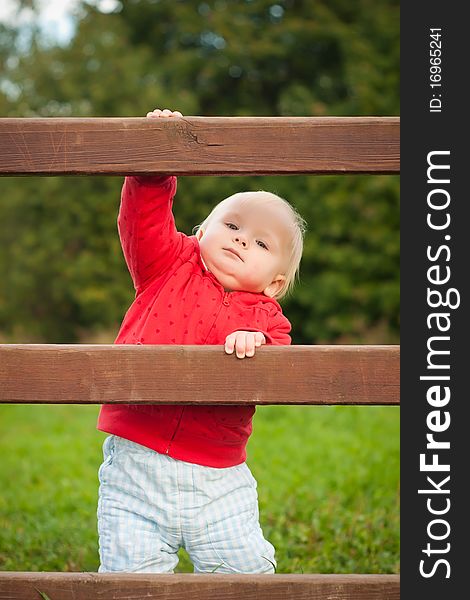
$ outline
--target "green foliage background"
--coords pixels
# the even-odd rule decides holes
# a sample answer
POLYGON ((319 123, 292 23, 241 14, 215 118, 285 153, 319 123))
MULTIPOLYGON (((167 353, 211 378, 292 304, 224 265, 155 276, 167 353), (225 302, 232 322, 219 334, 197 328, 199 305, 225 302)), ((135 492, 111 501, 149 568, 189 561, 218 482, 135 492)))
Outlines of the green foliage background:
MULTIPOLYGON (((105 14, 83 1, 78 8, 76 35, 65 47, 50 42, 33 29, 30 33, 31 49, 24 53, 24 33, 0 24, 0 115, 5 116, 142 116, 155 107, 178 109, 186 115, 323 116, 397 115, 399 111, 399 1, 389 0, 315 0, 211 0, 206 2, 165 0, 123 0, 115 13, 105 14)), ((121 178, 63 178, 2 178, 0 186, 0 340, 17 342, 40 341, 59 343, 100 339, 111 341, 134 294, 117 239, 116 224, 121 178)), ((399 231, 398 176, 291 176, 287 177, 180 177, 175 211, 178 226, 188 234, 218 200, 242 189, 266 189, 279 193, 296 206, 309 224, 301 273, 301 283, 283 307, 293 324, 294 343, 394 343, 398 342, 399 272, 399 231)))
MULTIPOLYGON (((248 464, 258 482, 260 520, 264 535, 276 546, 277 573, 398 573, 400 569, 399 557, 399 450, 399 407, 325 406, 265 406, 257 408, 253 434, 248 445, 248 464)), ((0 454, 3 458, 0 473, 0 570, 29 571, 96 571, 99 565, 96 514, 98 487, 97 473, 101 458, 100 446, 106 434, 94 430, 97 406, 59 405, 40 406, 0 405, 0 454)), ((192 572, 193 568, 185 551, 181 549, 177 572, 192 572)))
MULTIPOLYGON (((58 45, 33 28, 29 32, 0 24, 0 116, 143 116, 154 107, 178 109, 186 115, 223 116, 390 116, 399 114, 399 1, 387 0, 122 0, 115 13, 105 14, 82 0, 76 11, 76 33, 68 45, 58 45)), ((280 572, 399 572, 398 407, 260 407, 249 449, 250 466, 259 482, 261 516, 266 537, 276 545, 280 572)), ((111 342, 134 295, 117 237, 116 222, 122 178, 107 177, 1 178, 0 183, 0 342, 111 342)), ((189 234, 218 200, 243 189, 265 189, 279 193, 295 205, 309 224, 299 286, 282 305, 293 326, 293 343, 398 343, 399 330, 399 182, 396 176, 288 176, 282 177, 181 177, 175 206, 177 227, 189 234)), ((0 450, 4 458, 0 475, 0 568, 18 570, 96 570, 98 564, 96 526, 97 471, 103 434, 94 430, 97 406, 0 406, 0 450)), ((183 552, 180 571, 192 570, 183 552)), ((34 0, 17 0, 19 5, 35 6, 34 0)))

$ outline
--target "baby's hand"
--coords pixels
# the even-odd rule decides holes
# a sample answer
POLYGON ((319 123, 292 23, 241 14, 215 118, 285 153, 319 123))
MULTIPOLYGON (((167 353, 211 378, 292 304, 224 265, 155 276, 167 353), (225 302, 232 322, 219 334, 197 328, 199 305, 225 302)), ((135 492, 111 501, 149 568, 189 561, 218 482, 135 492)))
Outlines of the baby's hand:
POLYGON ((236 331, 226 336, 225 347, 225 352, 228 354, 232 354, 235 348, 237 358, 251 357, 254 356, 255 348, 267 343, 265 337, 262 332, 242 331, 236 331))
POLYGON ((154 109, 153 111, 149 112, 145 115, 149 118, 170 117, 181 117, 183 116, 181 112, 177 111, 171 111, 168 109, 160 110, 162 109, 154 109))

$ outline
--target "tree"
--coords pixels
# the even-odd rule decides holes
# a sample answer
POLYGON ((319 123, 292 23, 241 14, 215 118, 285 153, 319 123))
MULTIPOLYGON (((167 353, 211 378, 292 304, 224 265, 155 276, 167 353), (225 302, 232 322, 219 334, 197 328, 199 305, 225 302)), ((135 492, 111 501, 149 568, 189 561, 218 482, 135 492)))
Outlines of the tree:
MULTIPOLYGON (((78 12, 76 34, 67 47, 48 45, 34 31, 30 53, 12 52, 14 32, 0 29, 0 57, 8 68, 0 92, 0 108, 4 116, 140 116, 156 106, 175 108, 187 115, 398 115, 399 3, 391 0, 360 0, 352 5, 342 0, 310 2, 291 0, 216 0, 212 1, 126 0, 113 14, 105 14, 83 1, 78 12)), ((292 322, 295 343, 340 341, 397 342, 399 294, 398 177, 335 177, 293 176, 289 177, 180 177, 176 207, 177 225, 188 234, 218 200, 241 189, 269 189, 292 201, 309 223, 299 288, 283 305, 292 322)), ((3 179, 0 206, 0 276, 5 286, 0 293, 0 331, 15 340, 31 337, 52 342, 75 342, 91 329, 116 328, 134 294, 118 244, 115 224, 121 181, 114 177, 3 179)))

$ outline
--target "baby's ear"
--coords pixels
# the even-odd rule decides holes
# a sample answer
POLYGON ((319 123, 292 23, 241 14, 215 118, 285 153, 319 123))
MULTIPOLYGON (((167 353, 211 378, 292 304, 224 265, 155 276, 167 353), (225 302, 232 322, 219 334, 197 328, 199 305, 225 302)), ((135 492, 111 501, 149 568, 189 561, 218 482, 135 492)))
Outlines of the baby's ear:
POLYGON ((269 297, 275 297, 283 286, 286 280, 286 277, 282 275, 277 275, 273 280, 263 291, 264 294, 269 297))
POLYGON ((203 229, 201 228, 199 228, 196 233, 196 238, 199 242, 202 237, 204 233, 203 229))

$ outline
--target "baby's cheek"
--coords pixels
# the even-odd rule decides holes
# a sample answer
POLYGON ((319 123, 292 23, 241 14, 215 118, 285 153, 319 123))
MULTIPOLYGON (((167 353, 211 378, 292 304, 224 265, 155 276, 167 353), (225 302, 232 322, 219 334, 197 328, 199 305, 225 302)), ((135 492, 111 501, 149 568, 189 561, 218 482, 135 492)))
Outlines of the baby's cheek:
POLYGON ((260 271, 254 268, 252 272, 248 272, 243 278, 242 284, 244 291, 253 292, 262 292, 266 286, 265 279, 260 272, 260 271))
POLYGON ((264 257, 260 257, 257 261, 253 263, 247 273, 247 277, 253 286, 258 286, 262 290, 271 282, 274 276, 273 273, 275 269, 272 261, 264 257))

